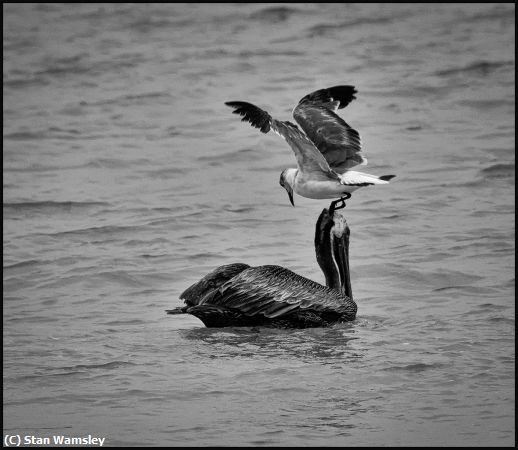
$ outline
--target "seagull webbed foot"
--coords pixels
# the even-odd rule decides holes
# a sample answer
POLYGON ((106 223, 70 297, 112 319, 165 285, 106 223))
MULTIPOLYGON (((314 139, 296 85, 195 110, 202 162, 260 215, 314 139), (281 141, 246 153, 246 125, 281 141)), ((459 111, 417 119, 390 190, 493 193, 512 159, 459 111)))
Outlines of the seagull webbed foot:
POLYGON ((332 202, 331 203, 329 210, 330 214, 333 215, 334 211, 340 209, 345 208, 346 206, 345 200, 349 199, 352 195, 349 193, 344 193, 344 196, 339 199, 332 202))

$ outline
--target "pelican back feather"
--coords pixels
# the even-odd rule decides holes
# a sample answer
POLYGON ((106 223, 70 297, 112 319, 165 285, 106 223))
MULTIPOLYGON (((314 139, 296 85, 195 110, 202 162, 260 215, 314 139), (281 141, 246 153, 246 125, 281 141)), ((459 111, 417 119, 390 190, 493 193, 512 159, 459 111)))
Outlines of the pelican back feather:
POLYGON ((206 300, 207 303, 224 307, 237 311, 249 317, 260 316, 270 319, 279 318, 302 311, 310 311, 319 314, 342 317, 346 320, 353 320, 357 309, 356 304, 348 297, 338 291, 319 284, 282 267, 273 265, 265 265, 246 269, 224 284, 206 300))
POLYGON ((250 267, 249 265, 241 263, 234 263, 232 264, 224 265, 217 268, 192 285, 183 292, 180 296, 187 306, 193 306, 202 302, 204 298, 211 295, 227 281, 231 279, 237 274, 250 267))

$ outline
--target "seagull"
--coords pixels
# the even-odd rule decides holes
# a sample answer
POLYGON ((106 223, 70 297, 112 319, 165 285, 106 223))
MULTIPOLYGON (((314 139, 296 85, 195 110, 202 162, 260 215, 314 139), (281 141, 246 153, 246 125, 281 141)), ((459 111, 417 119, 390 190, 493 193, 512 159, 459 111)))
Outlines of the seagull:
POLYGON ((310 199, 338 199, 333 202, 334 209, 345 208, 345 200, 351 197, 352 192, 364 186, 379 184, 387 184, 395 175, 377 176, 361 172, 350 170, 354 166, 367 164, 367 160, 361 153, 361 141, 359 133, 336 114, 336 110, 344 108, 355 99, 356 87, 348 85, 341 85, 315 91, 302 98, 293 110, 293 117, 302 130, 292 122, 275 120, 269 113, 250 103, 239 101, 229 101, 224 104, 234 109, 233 113, 242 116, 242 121, 247 121, 262 132, 267 133, 271 130, 285 139, 295 153, 298 168, 284 169, 280 176, 280 185, 287 191, 290 202, 294 207, 293 192, 310 199))

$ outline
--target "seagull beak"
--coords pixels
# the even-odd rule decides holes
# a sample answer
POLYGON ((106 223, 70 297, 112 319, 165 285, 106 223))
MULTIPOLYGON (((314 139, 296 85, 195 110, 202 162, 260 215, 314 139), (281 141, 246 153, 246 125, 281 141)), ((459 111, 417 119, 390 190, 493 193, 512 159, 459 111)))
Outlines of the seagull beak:
POLYGON ((286 190, 288 194, 290 202, 291 202, 292 206, 296 206, 294 205, 293 196, 293 191, 288 187, 286 187, 286 190))

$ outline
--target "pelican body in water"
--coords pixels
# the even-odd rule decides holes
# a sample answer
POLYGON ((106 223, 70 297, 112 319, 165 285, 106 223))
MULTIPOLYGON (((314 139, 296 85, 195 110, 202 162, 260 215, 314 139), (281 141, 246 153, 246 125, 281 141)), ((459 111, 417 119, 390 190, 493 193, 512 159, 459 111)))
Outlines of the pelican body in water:
POLYGON ((224 103, 234 109, 233 113, 241 115, 243 121, 247 121, 262 132, 267 133, 272 130, 286 140, 295 154, 298 167, 285 169, 280 175, 280 185, 286 189, 291 203, 294 207, 293 192, 307 198, 316 199, 338 199, 335 204, 341 203, 340 209, 345 206, 345 200, 350 198, 352 192, 364 186, 379 184, 387 184, 395 175, 378 176, 350 170, 354 166, 367 164, 367 159, 361 155, 361 141, 359 133, 334 112, 345 107, 354 99, 357 92, 354 86, 343 85, 315 91, 303 97, 293 111, 293 117, 300 127, 288 121, 280 121, 273 118, 269 113, 250 103, 238 101, 233 101, 224 103))
POLYGON ((333 323, 352 321, 356 318, 357 306, 352 297, 349 269, 348 249, 349 245, 349 228, 344 217, 334 210, 334 204, 328 209, 324 209, 317 220, 315 234, 315 248, 317 261, 325 275, 326 282, 325 286, 303 277, 283 267, 272 265, 266 265, 254 267, 241 263, 237 263, 220 266, 184 291, 179 298, 184 300, 185 306, 166 311, 169 314, 191 314, 198 318, 208 327, 247 326, 265 326, 281 328, 302 328, 327 326, 333 323))

